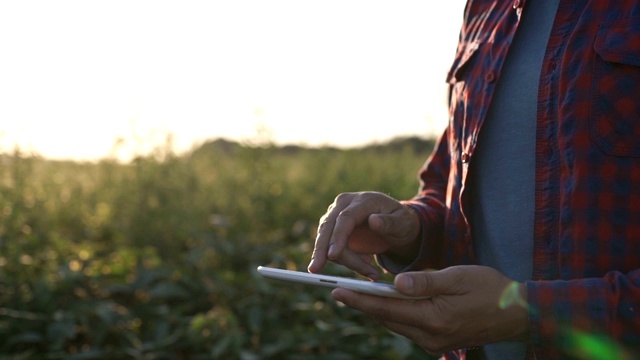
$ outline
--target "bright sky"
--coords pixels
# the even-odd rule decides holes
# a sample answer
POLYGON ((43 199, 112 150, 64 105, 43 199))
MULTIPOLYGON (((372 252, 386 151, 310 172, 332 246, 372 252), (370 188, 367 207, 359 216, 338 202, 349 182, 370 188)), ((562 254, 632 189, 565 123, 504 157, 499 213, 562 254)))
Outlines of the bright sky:
POLYGON ((176 151, 184 151, 203 141, 223 137, 241 141, 255 139, 260 133, 279 144, 354 146, 404 135, 433 135, 441 132, 446 122, 445 75, 452 60, 465 1, 394 0, 215 0, 205 1, 119 0, 35 1, 0 1, 0 152, 12 151, 16 147, 56 159, 98 159, 109 155, 117 138, 123 138, 127 152, 144 153, 172 133, 176 151))

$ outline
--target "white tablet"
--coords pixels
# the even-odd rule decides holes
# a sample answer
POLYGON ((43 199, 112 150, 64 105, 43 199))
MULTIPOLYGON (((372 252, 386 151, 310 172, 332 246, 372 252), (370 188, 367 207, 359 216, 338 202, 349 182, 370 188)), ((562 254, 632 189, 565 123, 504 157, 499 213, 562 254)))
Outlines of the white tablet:
POLYGON ((346 288, 358 292, 373 295, 412 300, 421 299, 421 297, 412 297, 404 295, 398 292, 392 284, 353 279, 335 276, 323 275, 260 266, 256 269, 260 275, 267 278, 318 286, 333 288, 346 288))

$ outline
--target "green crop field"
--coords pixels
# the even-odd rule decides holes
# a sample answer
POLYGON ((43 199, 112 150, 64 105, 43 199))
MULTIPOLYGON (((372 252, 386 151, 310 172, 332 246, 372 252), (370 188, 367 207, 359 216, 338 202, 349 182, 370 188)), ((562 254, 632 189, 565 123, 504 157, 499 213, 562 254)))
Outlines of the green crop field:
MULTIPOLYGON (((362 314, 335 303, 326 289, 280 283, 260 278, 254 270, 259 264, 301 270, 307 267, 319 218, 338 193, 365 190, 381 191, 397 198, 410 198, 418 191, 417 172, 431 150, 434 142, 415 139, 401 139, 385 144, 354 149, 279 147, 269 144, 241 144, 223 141, 210 142, 186 154, 177 155, 163 148, 124 164, 108 158, 95 162, 62 162, 16 152, 0 156, 0 359, 424 359, 427 355, 405 338, 391 333, 362 314)), ((332 264, 327 272, 350 276, 344 269, 332 264)))

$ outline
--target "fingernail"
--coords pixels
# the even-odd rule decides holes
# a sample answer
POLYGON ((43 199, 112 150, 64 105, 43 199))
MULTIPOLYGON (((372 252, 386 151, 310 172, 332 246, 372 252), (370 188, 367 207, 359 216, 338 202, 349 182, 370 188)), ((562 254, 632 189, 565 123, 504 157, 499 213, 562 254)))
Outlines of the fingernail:
POLYGON ((334 289, 331 293, 331 294, 334 299, 335 300, 339 302, 344 303, 344 301, 340 291, 336 289, 334 289))
POLYGON ((311 259, 311 260, 307 267, 307 269, 309 272, 312 267, 314 263, 315 259, 311 259))
POLYGON ((413 287, 413 279, 411 276, 407 275, 400 275, 398 279, 398 285, 399 285, 406 290, 411 290, 413 287))

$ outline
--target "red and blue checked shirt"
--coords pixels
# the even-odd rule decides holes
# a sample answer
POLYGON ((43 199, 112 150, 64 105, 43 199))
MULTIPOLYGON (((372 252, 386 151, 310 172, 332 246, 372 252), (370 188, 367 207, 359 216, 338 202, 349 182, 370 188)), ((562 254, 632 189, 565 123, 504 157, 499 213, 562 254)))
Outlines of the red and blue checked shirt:
MULTIPOLYGON (((640 353, 640 1, 624 0, 561 0, 544 57, 540 78, 537 104, 533 280, 526 283, 530 313, 531 347, 528 358, 552 359, 584 355, 603 350, 609 354, 640 353)), ((438 268, 475 262, 473 241, 465 212, 469 195, 464 192, 469 173, 473 171, 474 150, 511 42, 517 29, 525 1, 469 0, 467 5, 456 56, 447 78, 451 86, 450 121, 435 150, 420 172, 421 190, 415 198, 406 202, 419 212, 423 226, 423 249, 411 269, 438 268)), ((445 358, 465 358, 462 350, 445 358)))

